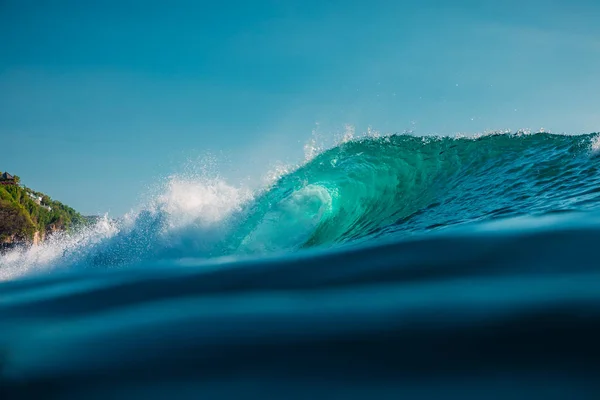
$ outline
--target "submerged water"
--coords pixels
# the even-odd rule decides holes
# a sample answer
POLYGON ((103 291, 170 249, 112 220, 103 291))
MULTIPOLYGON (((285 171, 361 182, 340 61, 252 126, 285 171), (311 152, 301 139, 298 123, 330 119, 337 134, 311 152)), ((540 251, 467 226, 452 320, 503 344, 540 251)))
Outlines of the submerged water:
POLYGON ((96 226, 70 236, 57 237, 41 246, 0 255, 0 336, 0 394, 70 398, 141 397, 312 398, 394 398, 403 397, 518 398, 595 398, 600 392, 598 339, 600 331, 600 267, 596 247, 600 241, 600 135, 594 134, 576 136, 541 134, 496 134, 473 138, 396 136, 350 140, 322 152, 257 192, 235 188, 216 178, 172 179, 161 194, 141 210, 118 221, 103 219, 96 226))

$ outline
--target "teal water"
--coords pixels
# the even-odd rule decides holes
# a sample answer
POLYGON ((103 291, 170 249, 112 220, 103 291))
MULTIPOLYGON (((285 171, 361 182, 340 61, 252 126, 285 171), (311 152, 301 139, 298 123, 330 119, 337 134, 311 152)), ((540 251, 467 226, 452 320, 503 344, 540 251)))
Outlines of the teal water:
POLYGON ((249 192, 212 177, 170 180, 159 197, 120 221, 102 220, 93 228, 53 240, 35 249, 17 249, 0 257, 0 392, 17 399, 43 395, 48 398, 399 398, 596 398, 599 393, 600 275, 597 248, 600 238, 600 135, 492 134, 477 138, 419 137, 405 135, 351 140, 324 151, 259 190, 249 192))
POLYGON ((405 135, 355 141, 340 145, 321 154, 293 173, 282 177, 274 187, 257 200, 243 229, 244 245, 255 240, 272 244, 273 232, 284 230, 292 236, 304 231, 304 237, 280 247, 300 248, 370 240, 388 236, 400 238, 409 234, 422 233, 459 224, 520 215, 537 215, 554 212, 590 210, 598 206, 599 164, 595 158, 592 148, 596 135, 568 136, 541 133, 534 135, 490 135, 478 139, 426 138, 405 135))

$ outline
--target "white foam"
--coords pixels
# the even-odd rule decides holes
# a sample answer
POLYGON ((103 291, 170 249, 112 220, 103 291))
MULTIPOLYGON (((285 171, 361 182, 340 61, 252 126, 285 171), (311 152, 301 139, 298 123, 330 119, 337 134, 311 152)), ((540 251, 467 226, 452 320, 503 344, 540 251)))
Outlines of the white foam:
MULTIPOLYGON (((169 178, 155 196, 144 206, 127 214, 117 222, 105 216, 92 226, 84 228, 72 234, 62 233, 54 235, 39 245, 11 250, 0 256, 0 281, 14 279, 22 276, 50 271, 56 268, 71 267, 82 264, 84 256, 104 251, 114 254, 124 250, 126 254, 121 257, 144 256, 135 252, 160 249, 160 247, 175 248, 184 244, 189 247, 191 239, 199 238, 203 240, 202 250, 206 251, 207 236, 213 235, 212 243, 220 238, 218 234, 222 221, 234 212, 240 210, 241 206, 252 198, 252 193, 248 189, 236 188, 217 178, 195 177, 176 177, 169 178)), ((189 251, 199 250, 193 247, 189 251)))
POLYGON ((192 224, 204 226, 210 226, 223 220, 234 211, 240 210, 241 205, 252 198, 252 192, 248 189, 234 187, 219 178, 197 180, 188 178, 173 177, 169 180, 163 193, 157 197, 153 206, 162 212, 166 213, 167 229, 177 229, 192 224))
POLYGON ((9 251, 5 254, 0 256, 0 281, 11 280, 19 277, 46 270, 51 269, 53 265, 67 255, 79 249, 91 246, 113 236, 118 232, 118 228, 115 222, 110 220, 106 215, 97 221, 93 226, 84 228, 72 234, 61 233, 52 235, 45 241, 38 245, 24 248, 19 248, 9 251))

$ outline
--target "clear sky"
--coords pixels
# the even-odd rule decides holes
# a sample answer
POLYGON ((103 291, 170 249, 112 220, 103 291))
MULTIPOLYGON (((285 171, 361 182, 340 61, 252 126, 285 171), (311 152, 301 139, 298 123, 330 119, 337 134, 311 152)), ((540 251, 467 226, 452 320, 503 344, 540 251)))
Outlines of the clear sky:
POLYGON ((545 128, 555 132, 584 133, 600 130, 600 4, 597 0, 415 1, 290 0, 208 1, 57 0, 53 1, 0 0, 0 168, 21 176, 25 184, 90 215, 107 211, 118 216, 137 204, 146 187, 208 151, 227 163, 222 173, 231 180, 264 173, 275 161, 292 162, 301 158, 302 147, 316 127, 323 136, 341 131, 350 123, 359 133, 370 126, 383 133, 413 130, 419 134, 475 133, 493 129, 545 128))

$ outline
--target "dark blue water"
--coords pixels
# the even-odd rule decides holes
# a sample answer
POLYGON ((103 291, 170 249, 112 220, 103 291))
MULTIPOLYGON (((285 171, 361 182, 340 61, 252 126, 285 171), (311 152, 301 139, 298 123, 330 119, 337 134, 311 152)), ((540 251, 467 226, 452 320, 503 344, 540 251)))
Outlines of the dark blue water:
POLYGON ((396 137, 353 141, 328 150, 249 198, 214 181, 210 184, 172 183, 166 197, 115 226, 108 222, 74 236, 59 238, 43 247, 6 254, 0 258, 0 271, 6 282, 0 283, 0 398, 341 398, 594 399, 600 396, 600 265, 598 257, 600 238, 600 178, 596 136, 535 135, 495 135, 474 139, 396 137))

